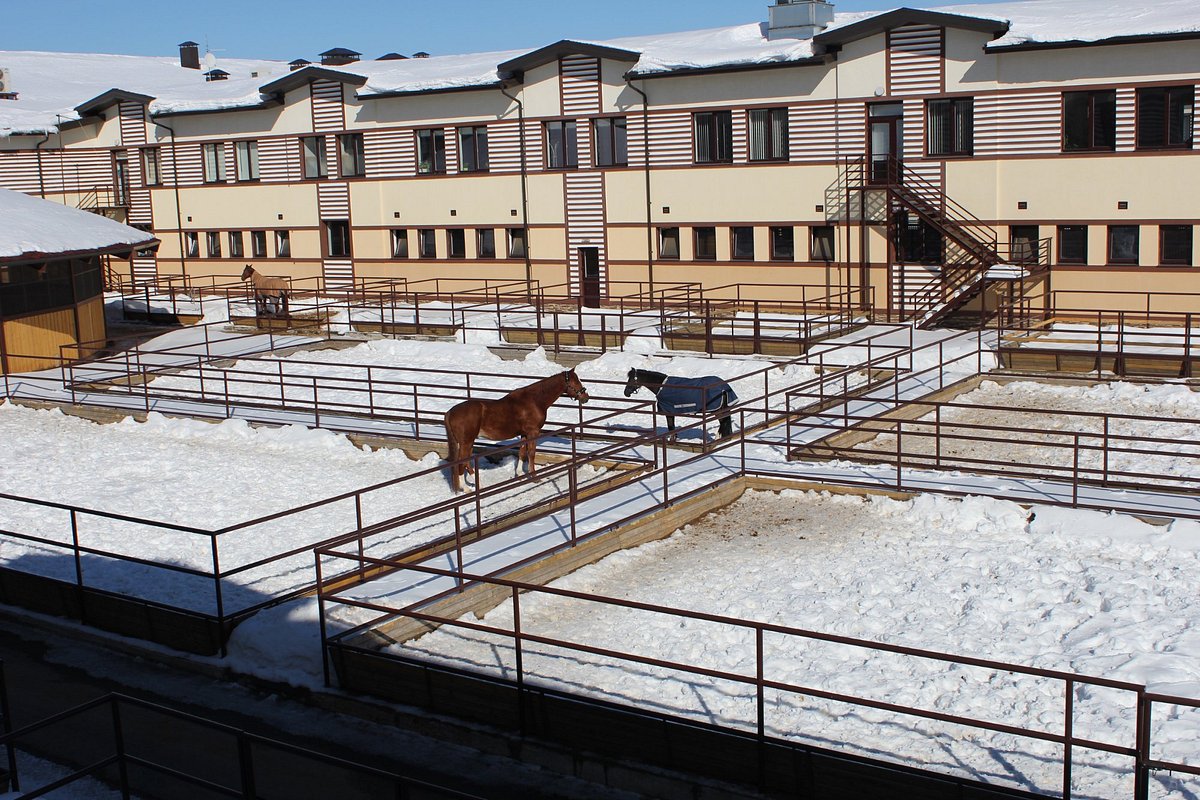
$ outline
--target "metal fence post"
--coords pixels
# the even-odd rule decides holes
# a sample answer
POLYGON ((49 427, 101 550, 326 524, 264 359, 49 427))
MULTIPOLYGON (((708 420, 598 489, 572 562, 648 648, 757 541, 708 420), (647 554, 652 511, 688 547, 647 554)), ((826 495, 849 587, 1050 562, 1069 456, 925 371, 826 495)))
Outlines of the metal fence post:
POLYGON ((1150 773, 1148 762, 1150 755, 1151 704, 1146 696, 1144 686, 1137 691, 1136 747, 1135 768, 1134 800, 1148 800, 1149 795, 1150 773))
POLYGON ((524 735, 526 731, 526 721, 524 695, 525 691, 523 665, 523 655, 519 595, 518 589, 514 586, 512 590, 513 606, 513 633, 517 690, 516 694, 518 707, 518 722, 520 732, 524 735))
POLYGON ((253 760, 253 755, 249 740, 244 731, 239 731, 237 735, 237 742, 239 766, 242 788, 241 796, 247 800, 256 800, 257 796, 253 760))
POLYGON ((1068 678, 1065 683, 1064 712, 1063 790, 1062 794, 1063 800, 1070 800, 1071 794, 1073 734, 1073 718, 1074 680, 1068 678))

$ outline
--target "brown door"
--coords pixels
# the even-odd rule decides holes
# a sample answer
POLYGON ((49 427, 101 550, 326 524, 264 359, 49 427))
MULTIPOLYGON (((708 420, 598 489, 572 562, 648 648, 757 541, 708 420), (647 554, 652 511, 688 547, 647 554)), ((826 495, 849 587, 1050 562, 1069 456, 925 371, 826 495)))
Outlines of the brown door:
POLYGON ((598 247, 583 247, 578 249, 578 254, 582 277, 582 296, 583 304, 588 307, 600 307, 601 293, 599 251, 598 247))
POLYGON ((868 153, 869 179, 871 184, 891 184, 900 182, 900 166, 903 145, 902 104, 896 103, 873 105, 869 107, 868 153))

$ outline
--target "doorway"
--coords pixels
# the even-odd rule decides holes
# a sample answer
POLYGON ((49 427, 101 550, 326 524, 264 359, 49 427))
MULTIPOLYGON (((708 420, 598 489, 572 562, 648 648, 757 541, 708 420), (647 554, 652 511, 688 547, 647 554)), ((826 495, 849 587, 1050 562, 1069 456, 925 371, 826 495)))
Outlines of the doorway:
POLYGON ((869 105, 868 157, 869 183, 876 185, 897 184, 901 182, 901 166, 903 143, 903 105, 899 103, 869 105))
POLYGON ((582 278, 581 284, 582 292, 582 301, 585 306, 595 308, 600 306, 601 298, 601 289, 600 270, 599 247, 582 247, 577 250, 582 278))

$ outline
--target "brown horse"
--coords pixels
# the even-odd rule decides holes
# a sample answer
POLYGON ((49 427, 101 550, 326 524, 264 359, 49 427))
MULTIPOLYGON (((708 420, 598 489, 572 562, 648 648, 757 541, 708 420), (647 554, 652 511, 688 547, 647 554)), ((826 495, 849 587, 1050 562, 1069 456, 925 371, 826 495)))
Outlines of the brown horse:
POLYGON ((246 264, 241 277, 243 281, 249 280, 253 287, 257 316, 266 316, 269 312, 271 316, 288 316, 288 296, 291 290, 290 284, 285 279, 274 277, 269 277, 257 272, 250 264, 246 264))
POLYGON ((456 494, 461 488, 461 475, 475 472, 469 460, 476 438, 480 436, 494 441, 520 436, 522 440, 518 456, 518 466, 523 459, 530 477, 535 476, 535 459, 536 443, 547 416, 547 410, 559 397, 566 396, 582 404, 588 401, 588 392, 572 369, 517 389, 498 399, 469 399, 455 406, 445 414, 445 426, 449 443, 448 459, 451 463, 452 486, 456 494))

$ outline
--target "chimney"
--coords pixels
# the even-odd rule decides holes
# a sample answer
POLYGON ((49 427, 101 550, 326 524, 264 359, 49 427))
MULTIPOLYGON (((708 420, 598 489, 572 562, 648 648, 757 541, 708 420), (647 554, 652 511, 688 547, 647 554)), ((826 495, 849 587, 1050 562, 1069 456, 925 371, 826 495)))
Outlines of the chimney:
POLYGON ((824 0, 777 0, 769 9, 768 39, 773 40, 790 38, 797 39, 810 39, 829 25, 833 18, 834 10, 833 4, 824 0))
POLYGON ((339 66, 357 62, 362 54, 346 48, 340 48, 331 49, 320 54, 321 58, 321 64, 324 66, 339 66))
POLYGON ((198 47, 198 43, 191 41, 186 41, 179 44, 180 54, 180 65, 184 68, 200 70, 200 61, 198 47))
POLYGON ((288 63, 289 71, 295 71, 311 64, 311 62, 305 59, 298 58, 288 63))
POLYGON ((206 82, 210 82, 226 80, 229 78, 230 73, 219 68, 214 68, 204 74, 206 82))
POLYGON ((413 58, 418 59, 426 59, 430 58, 430 54, 424 51, 420 51, 413 54, 413 58))

